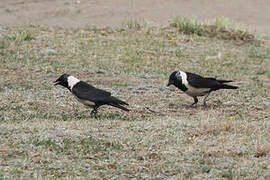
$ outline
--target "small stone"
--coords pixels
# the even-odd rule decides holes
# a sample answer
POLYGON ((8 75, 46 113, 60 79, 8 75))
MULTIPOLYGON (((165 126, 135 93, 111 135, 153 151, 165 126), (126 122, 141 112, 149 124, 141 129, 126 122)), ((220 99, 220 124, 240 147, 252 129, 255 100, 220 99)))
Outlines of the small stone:
POLYGON ((48 50, 47 48, 44 52, 44 54, 49 55, 53 55, 57 54, 56 50, 48 48, 48 50))
POLYGON ((97 70, 96 73, 99 74, 105 74, 107 72, 104 70, 97 70))

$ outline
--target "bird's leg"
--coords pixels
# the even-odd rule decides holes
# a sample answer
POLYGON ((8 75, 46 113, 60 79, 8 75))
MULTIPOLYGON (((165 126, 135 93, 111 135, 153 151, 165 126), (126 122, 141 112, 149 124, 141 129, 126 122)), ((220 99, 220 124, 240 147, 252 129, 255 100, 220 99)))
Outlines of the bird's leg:
POLYGON ((206 100, 210 93, 210 91, 205 97, 203 101, 204 107, 207 107, 206 100))
POLYGON ((97 113, 97 110, 95 109, 93 109, 90 114, 93 115, 97 113))
POLYGON ((192 107, 198 103, 198 98, 197 97, 193 97, 194 101, 194 103, 190 105, 192 107))
POLYGON ((92 114, 90 115, 96 117, 97 111, 97 110, 99 106, 94 106, 94 107, 90 114, 92 114))

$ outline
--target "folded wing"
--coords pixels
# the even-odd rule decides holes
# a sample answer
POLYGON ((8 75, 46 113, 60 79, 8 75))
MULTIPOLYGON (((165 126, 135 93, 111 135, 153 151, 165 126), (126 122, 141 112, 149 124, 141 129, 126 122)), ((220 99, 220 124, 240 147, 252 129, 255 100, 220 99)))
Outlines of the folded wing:
POLYGON ((196 88, 214 88, 218 87, 223 83, 218 82, 215 78, 205 78, 201 76, 191 73, 187 73, 187 79, 190 85, 196 88))
POLYGON ((72 92, 75 95, 79 98, 81 99, 88 100, 94 102, 104 102, 108 101, 108 99, 111 95, 111 93, 104 90, 98 89, 86 83, 87 82, 79 81, 81 82, 77 84, 73 87, 72 92))
POLYGON ((210 88, 211 90, 226 89, 236 89, 239 87, 235 86, 224 84, 226 83, 233 82, 230 80, 218 80, 214 78, 208 78, 210 77, 205 78, 201 76, 192 73, 188 73, 191 75, 188 75, 188 79, 187 79, 190 85, 196 88, 210 88))
POLYGON ((121 109, 127 111, 129 111, 130 110, 126 108, 121 105, 127 105, 129 104, 115 97, 111 96, 111 93, 104 90, 99 89, 94 87, 90 85, 85 82, 81 81, 81 82, 73 87, 72 92, 75 95, 79 98, 85 100, 91 101, 99 105, 107 104, 121 109))

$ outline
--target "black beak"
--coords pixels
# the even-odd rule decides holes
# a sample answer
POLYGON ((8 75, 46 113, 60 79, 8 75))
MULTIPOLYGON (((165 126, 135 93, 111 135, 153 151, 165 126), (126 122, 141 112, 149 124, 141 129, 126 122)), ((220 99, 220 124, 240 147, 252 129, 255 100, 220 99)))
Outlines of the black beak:
POLYGON ((171 85, 173 83, 169 82, 168 81, 167 87, 171 85))

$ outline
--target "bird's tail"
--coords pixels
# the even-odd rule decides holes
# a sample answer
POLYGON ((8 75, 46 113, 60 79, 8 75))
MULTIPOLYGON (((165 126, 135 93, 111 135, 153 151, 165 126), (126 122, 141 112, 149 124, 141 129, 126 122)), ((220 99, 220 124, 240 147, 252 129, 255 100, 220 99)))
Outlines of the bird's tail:
POLYGON ((121 105, 130 105, 124 101, 120 100, 116 98, 114 99, 116 99, 116 103, 120 104, 121 105))
POLYGON ((231 80, 217 80, 218 82, 223 84, 224 83, 234 82, 231 80))
POLYGON ((128 112, 129 110, 130 112, 130 110, 124 107, 119 104, 115 103, 109 103, 109 105, 110 105, 117 108, 121 109, 128 112))
POLYGON ((117 108, 121 109, 125 111, 131 111, 123 106, 121 105, 130 105, 124 101, 123 101, 112 96, 110 97, 113 99, 112 102, 109 103, 109 105, 110 105, 117 108))
POLYGON ((216 80, 220 83, 221 83, 220 89, 238 89, 238 87, 237 86, 229 85, 228 85, 224 83, 234 82, 231 80, 216 80))
POLYGON ((221 89, 238 89, 238 87, 236 86, 224 84, 222 84, 220 88, 221 89))

